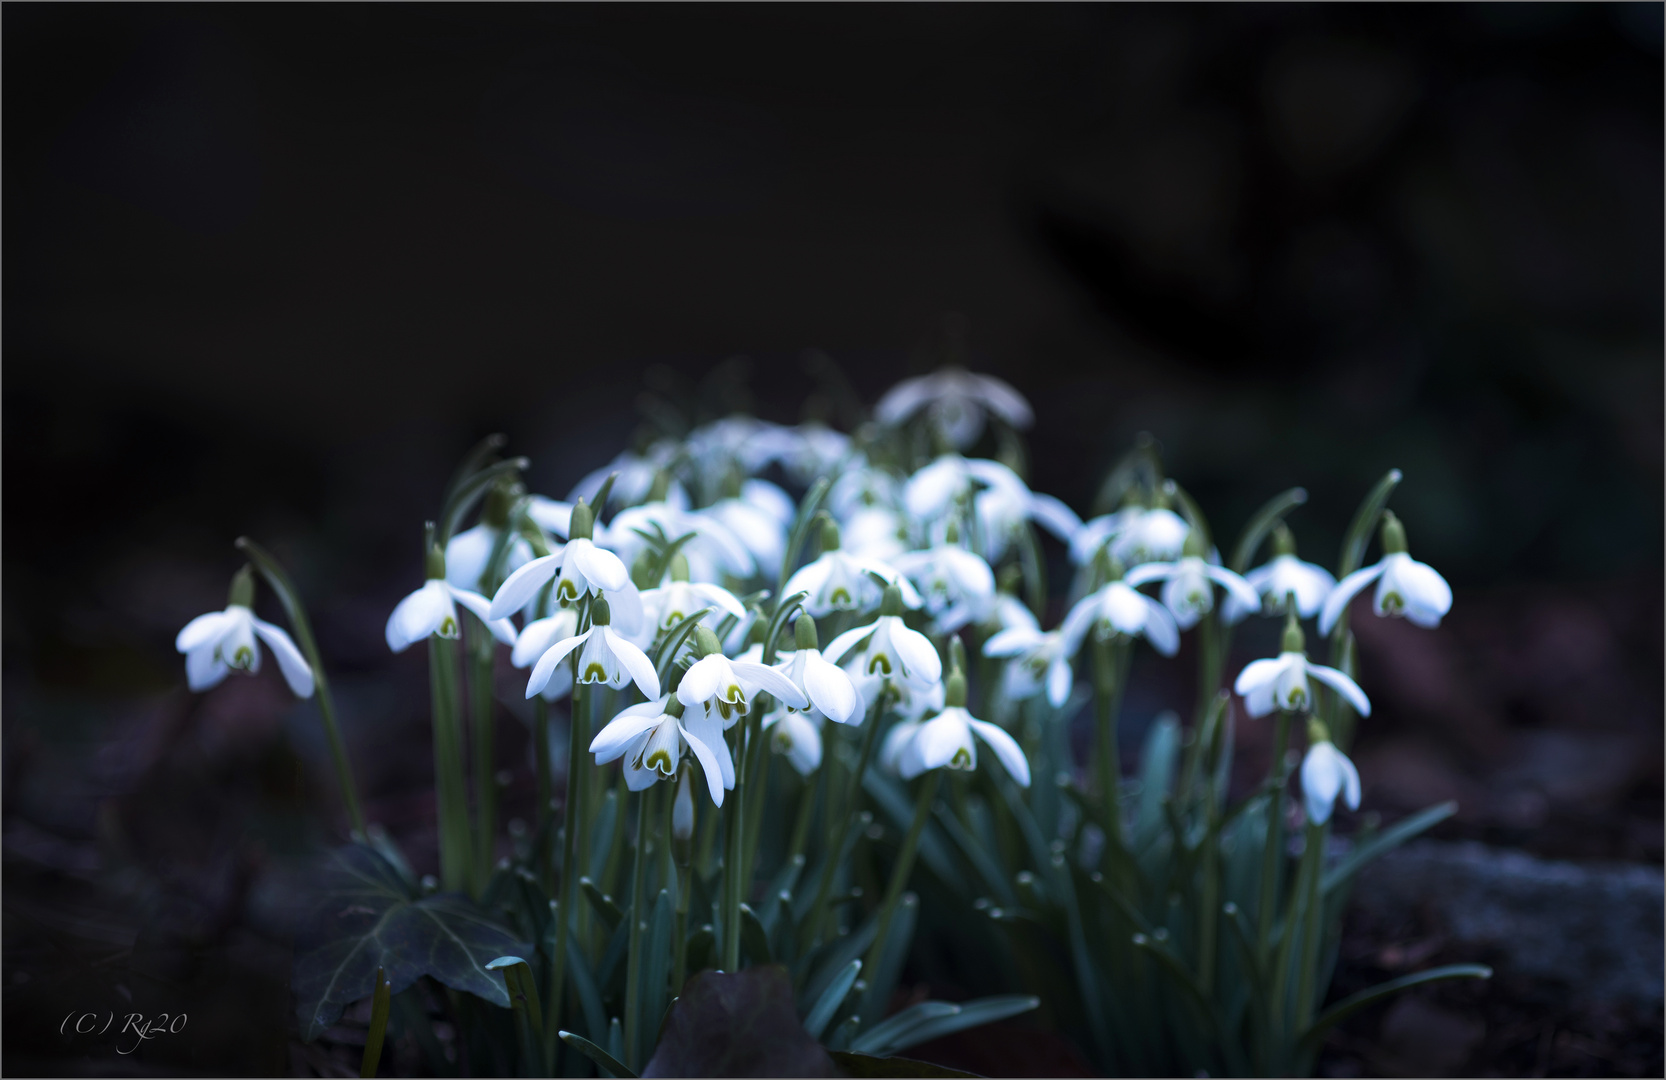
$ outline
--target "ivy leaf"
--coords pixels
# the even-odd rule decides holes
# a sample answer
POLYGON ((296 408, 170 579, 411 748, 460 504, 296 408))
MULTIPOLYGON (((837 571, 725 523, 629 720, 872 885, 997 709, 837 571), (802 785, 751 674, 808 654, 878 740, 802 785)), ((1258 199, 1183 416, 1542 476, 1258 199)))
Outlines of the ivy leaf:
POLYGON ((311 946, 297 956, 293 978, 302 1038, 309 1042, 338 1020, 345 1006, 374 993, 377 969, 382 967, 395 995, 424 975, 507 1008, 510 1001, 502 972, 488 970, 486 965, 500 955, 526 953, 528 947, 464 896, 449 893, 417 898, 393 865, 370 847, 355 844, 336 849, 326 857, 320 891, 306 937, 311 946))
POLYGON ((733 975, 707 970, 690 979, 669 1013, 659 1045, 641 1073, 643 1077, 715 1076, 734 1077, 835 1077, 835 1066, 822 1046, 806 1032, 798 1018, 789 974, 781 964, 751 967, 733 975))

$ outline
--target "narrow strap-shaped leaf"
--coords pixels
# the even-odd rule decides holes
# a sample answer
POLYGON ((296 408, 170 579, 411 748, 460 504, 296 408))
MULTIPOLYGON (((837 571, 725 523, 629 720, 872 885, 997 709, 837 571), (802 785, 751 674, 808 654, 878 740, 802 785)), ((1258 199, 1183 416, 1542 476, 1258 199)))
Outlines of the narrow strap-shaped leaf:
POLYGON ((804 1022, 805 1030, 814 1038, 819 1040, 827 1026, 845 999, 860 973, 863 961, 856 959, 846 966, 816 1001, 804 1022))
POLYGON ((968 831, 945 803, 938 801, 933 809, 936 820, 976 870, 986 886, 998 899, 1003 906, 1013 906, 1017 900, 1011 884, 1001 865, 972 833, 968 831))
POLYGON ((1414 986, 1441 981, 1462 978, 1490 979, 1493 970, 1485 965, 1469 963, 1449 965, 1400 977, 1363 990, 1334 1005, 1319 1016, 1307 1030, 1302 1033, 1297 1045, 1297 1054, 1304 1054, 1312 1051, 1329 1028, 1364 1008, 1386 997, 1414 986))
POLYGON ((569 1031, 562 1031, 558 1034, 561 1040, 591 1059, 595 1064, 615 1077, 635 1079, 638 1074, 630 1070, 614 1056, 592 1041, 569 1031))
POLYGON ((567 948, 567 971, 572 981, 583 1014, 587 1032, 601 1038, 607 1027, 607 1018, 594 977, 575 936, 569 936, 567 948))
POLYGON ((610 933, 615 930, 623 918, 624 912, 610 896, 603 894, 589 877, 580 877, 579 885, 586 898, 605 924, 610 933))
POLYGON ((599 519, 600 515, 604 512, 613 487, 620 473, 616 470, 608 474, 598 489, 595 498, 591 504, 593 510, 599 519))
POLYGON ((748 904, 740 903, 741 925, 741 942, 743 952, 753 965, 764 965, 772 962, 767 934, 758 916, 748 904))
POLYGON ((437 544, 443 550, 469 511, 500 478, 525 470, 531 464, 527 458, 517 457, 498 462, 477 472, 451 492, 438 520, 437 544))
POLYGON ((1404 819, 1354 848, 1340 863, 1325 873, 1321 880, 1322 893, 1328 894, 1345 883, 1368 862, 1384 854, 1456 813, 1458 807, 1456 801, 1448 801, 1426 809, 1404 819))
POLYGON ((1272 497, 1254 513, 1244 527, 1232 551, 1228 568, 1239 575, 1245 573, 1265 539, 1290 512, 1307 501, 1308 495, 1304 488, 1292 487, 1272 497))
POLYGON ((707 606, 681 620, 668 632, 654 652, 652 660, 662 687, 668 686, 671 667, 681 646, 694 631, 702 618, 713 609, 707 606))
MULTIPOLYGON (((882 1053, 889 1054, 960 1031, 1005 1019, 1036 1009, 1040 1003, 1040 998, 1029 995, 1001 995, 979 999, 959 1005, 954 1012, 924 1019, 884 1041, 882 1053)), ((859 1039, 852 1043, 854 1049, 863 1040, 859 1039)))
POLYGON ((777 606, 768 624, 764 639, 763 662, 767 667, 775 662, 777 650, 776 645, 780 632, 794 612, 802 607, 809 594, 803 590, 782 600, 777 606))
POLYGON ((866 1016, 881 1018, 887 1009, 912 945, 919 909, 918 897, 912 891, 902 895, 896 907, 881 950, 868 974, 867 987, 858 1006, 866 1016))
POLYGON ((458 489, 469 479, 485 467, 491 457, 502 450, 507 443, 507 436, 501 433, 495 433, 486 436, 465 455, 445 487, 441 502, 442 506, 451 502, 458 489))
POLYGON ((372 1014, 364 1052, 361 1063, 361 1078, 371 1078, 376 1076, 387 1027, 391 1000, 391 983, 386 979, 384 969, 378 966, 374 993, 372 1000, 372 1014))
MULTIPOLYGON (((861 777, 861 787, 877 803, 898 830, 907 830, 912 822, 914 807, 902 787, 893 777, 882 774, 878 769, 867 769, 861 777)), ((944 884, 957 893, 965 893, 960 875, 949 856, 940 833, 928 823, 919 838, 918 859, 944 884)))
POLYGON ((782 567, 775 592, 778 596, 784 591, 785 585, 797 567, 797 561, 810 527, 832 483, 831 477, 821 477, 816 480, 802 501, 783 556, 782 567))
POLYGON ((957 1015, 962 1010, 959 1005, 943 1001, 931 1000, 913 1005, 877 1024, 870 1030, 852 1040, 851 1047, 852 1051, 881 1055, 887 1054, 894 1041, 905 1036, 915 1028, 931 1021, 957 1015))
POLYGON ((1170 479, 1165 482, 1164 488, 1174 500, 1182 516, 1193 531, 1201 535, 1206 548, 1213 545, 1212 534, 1206 518, 1203 514, 1200 507, 1189 493, 1174 480, 1170 479))
POLYGON ((1340 553, 1337 577, 1339 581, 1360 568, 1367 546, 1390 495, 1403 477, 1399 469, 1390 469, 1370 491, 1360 505, 1347 531, 1340 553))
POLYGON ((867 951, 877 933, 877 913, 865 920, 855 931, 836 939, 828 951, 821 967, 814 973, 805 986, 806 997, 819 998, 851 961, 867 951))

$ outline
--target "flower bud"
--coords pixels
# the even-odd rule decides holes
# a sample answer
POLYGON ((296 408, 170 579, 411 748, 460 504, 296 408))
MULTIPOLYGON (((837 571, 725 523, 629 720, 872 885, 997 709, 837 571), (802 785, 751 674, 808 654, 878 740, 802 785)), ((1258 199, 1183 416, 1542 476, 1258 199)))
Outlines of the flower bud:
POLYGON ((694 650, 697 659, 702 659, 708 656, 721 654, 721 646, 714 633, 703 624, 696 627, 694 634, 694 650))
POLYGON ((581 497, 572 510, 569 525, 569 540, 585 539, 593 541, 594 527, 594 512, 581 497))
POLYGON ((229 592, 228 606, 239 606, 252 609, 255 592, 255 585, 252 567, 246 564, 233 576, 229 592))
POLYGON ((959 543, 960 539, 959 526, 952 517, 947 524, 945 534, 945 542, 950 545, 955 545, 959 543))
POLYGON ((1380 535, 1383 555, 1402 554, 1408 551, 1406 534, 1402 523, 1392 511, 1384 511, 1380 535))
POLYGON ((966 654, 964 645, 960 637, 956 636, 950 639, 950 663, 951 671, 964 672, 966 665, 966 654))
POLYGON ((1274 530, 1271 538, 1272 550, 1275 557, 1288 555, 1293 556, 1297 554, 1295 539, 1290 529, 1281 521, 1274 530))
POLYGON ((901 616, 904 611, 904 606, 900 587, 894 583, 886 586, 883 595, 880 611, 881 616, 901 616))
POLYGON ((967 699, 967 681, 965 676, 960 670, 956 669, 944 680, 945 699, 945 707, 952 708, 965 708, 967 699))
POLYGON ((592 600, 590 607, 590 618, 593 626, 606 626, 611 624, 611 616, 610 607, 605 597, 597 597, 592 600))
POLYGON ((795 636, 797 648, 801 650, 819 648, 819 644, 817 628, 815 621, 808 613, 800 613, 795 622, 795 636))
POLYGON ((1293 598, 1287 598, 1291 600, 1289 604, 1286 625, 1283 632, 1281 652, 1288 652, 1305 653, 1305 636, 1299 623, 1293 598))

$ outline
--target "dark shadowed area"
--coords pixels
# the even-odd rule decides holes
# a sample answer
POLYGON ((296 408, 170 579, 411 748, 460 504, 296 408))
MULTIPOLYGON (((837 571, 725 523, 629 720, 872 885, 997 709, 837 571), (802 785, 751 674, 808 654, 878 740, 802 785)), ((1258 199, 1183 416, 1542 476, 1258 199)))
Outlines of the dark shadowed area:
MULTIPOLYGON (((127 6, 7 4, 4 39, 4 1071, 21 1075, 357 1075, 355 1047, 297 1039, 288 985, 299 866, 345 827, 314 705, 297 705, 274 671, 190 695, 172 639, 190 617, 223 606, 239 534, 255 536, 286 562, 309 603, 368 808, 428 872, 436 863, 424 662, 387 652, 382 624, 422 574, 421 533, 459 456, 489 431, 531 458, 530 486, 556 498, 648 428, 746 411, 787 424, 812 415, 847 429, 897 379, 953 360, 1008 380, 1033 404, 1031 484, 1086 512, 1106 468, 1144 431, 1227 536, 1273 492, 1302 483, 1313 498, 1290 519, 1305 557, 1330 564, 1358 498, 1391 465, 1407 476, 1394 501, 1417 556, 1446 574, 1457 601, 1438 631, 1358 619, 1362 680, 1380 706, 1355 744, 1368 807, 1389 819, 1451 797, 1461 812, 1435 833, 1477 897, 1515 871, 1496 849, 1574 863, 1609 890, 1534 885, 1552 912, 1584 896, 1657 898, 1662 856, 1663 256, 1662 22, 1660 5, 1398 6, 127 6), (180 1033, 117 1037, 131 1012, 189 1016, 180 1033), (59 1030, 84 1012, 117 1019, 107 1031, 59 1030)), ((1648 976, 1601 984, 1533 966, 1363 1012, 1335 1033, 1319 1065, 1329 1075, 1659 1075, 1662 1059, 1658 918, 1648 976)), ((1352 918, 1335 994, 1432 961, 1504 958, 1531 943, 1472 932, 1417 897, 1352 918)), ((1015 1020, 915 1054, 997 1076, 1085 1069, 1074 1047, 1015 1020)), ((507 814, 530 812, 532 775, 519 676, 500 670, 507 814)), ((1142 655, 1124 715, 1130 760, 1152 715, 1192 684, 1186 656, 1170 670, 1142 655)), ((906 981, 939 998, 984 991, 969 960, 919 953, 906 981)), ((1265 770, 1267 728, 1240 725, 1244 782, 1265 770)), ((1237 663, 1265 653, 1271 630, 1239 635, 1237 663)))

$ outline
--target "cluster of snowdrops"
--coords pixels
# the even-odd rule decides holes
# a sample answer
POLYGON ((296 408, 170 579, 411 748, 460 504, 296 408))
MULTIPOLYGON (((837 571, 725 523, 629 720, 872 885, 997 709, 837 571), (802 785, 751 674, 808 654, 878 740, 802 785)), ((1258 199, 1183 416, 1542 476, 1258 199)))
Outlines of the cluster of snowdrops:
MULTIPOLYGON (((1347 887, 1360 863, 1451 813, 1446 806, 1345 843, 1328 835, 1336 801, 1359 808, 1360 780, 1344 749, 1371 702, 1357 683, 1349 601, 1373 588, 1371 612, 1434 628, 1452 605, 1447 582, 1409 554, 1404 526, 1384 507, 1400 475, 1392 471, 1365 496, 1333 573, 1299 557, 1285 516, 1306 500, 1299 488, 1271 498, 1223 557, 1201 511, 1144 440, 1112 470, 1088 519, 1025 483, 1021 439, 1031 409, 1010 385, 948 368, 895 386, 855 434, 732 416, 618 456, 559 501, 524 491, 521 459, 496 460, 499 443, 484 444, 460 469, 426 538, 427 578, 387 619, 389 648, 430 645, 441 866, 438 887, 476 902, 525 953, 485 962, 495 994, 420 970, 395 987, 385 969, 332 980, 334 998, 302 1001, 321 1026, 355 998, 374 996, 385 1028, 389 997, 423 974, 514 1009, 499 1041, 530 1075, 641 1072, 690 973, 783 964, 805 1032, 834 1052, 884 1056, 951 1031, 1038 1008, 1108 1072, 1286 1073, 1309 1069, 1325 1029, 1394 985, 1321 1009, 1347 887), (510 825, 512 857, 498 859, 492 669, 499 646, 527 675, 542 820, 510 825), (1198 634, 1199 694, 1190 724, 1168 713, 1150 725, 1136 778, 1123 776, 1116 731, 1133 648, 1175 657, 1184 633, 1198 634), (925 1001, 887 1017, 918 923, 935 915, 932 931, 990 964, 1000 995, 961 1005, 925 1001), (1252 661, 1230 680, 1247 716, 1275 723, 1275 753, 1265 783, 1229 806, 1234 711, 1222 669, 1235 625, 1261 616, 1283 621, 1279 654, 1252 661), (1095 740, 1089 762, 1073 759, 1068 721, 1092 700, 1095 740), (1071 573, 1062 621, 1044 630, 1050 563, 1071 573), (565 784, 551 715, 565 704, 568 751, 565 784), (1329 644, 1329 665, 1309 660, 1304 622, 1329 644), (1295 721, 1307 744, 1298 769, 1286 753, 1295 721), (541 891, 517 900, 506 880, 541 891), (1374 534, 1381 558, 1361 565, 1374 534)), ((258 544, 240 542, 288 608, 302 645, 252 613, 253 576, 239 572, 227 610, 194 619, 177 638, 193 690, 259 667, 263 641, 299 697, 322 685, 322 669, 293 586, 258 544)), ((365 828, 327 689, 320 700, 359 846, 401 871, 403 858, 379 830, 365 828)), ((1410 980, 1482 974, 1456 966, 1410 980)))

